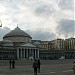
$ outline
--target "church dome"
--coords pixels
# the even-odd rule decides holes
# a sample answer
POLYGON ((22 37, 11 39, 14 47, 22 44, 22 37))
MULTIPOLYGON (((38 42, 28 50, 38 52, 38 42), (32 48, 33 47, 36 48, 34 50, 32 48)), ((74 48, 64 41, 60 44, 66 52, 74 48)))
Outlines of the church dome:
POLYGON ((10 37, 20 36, 29 37, 31 38, 31 36, 27 34, 27 33, 22 30, 17 26, 15 29, 5 35, 3 38, 10 37))
POLYGON ((32 37, 28 34, 22 30, 17 26, 15 29, 6 34, 3 38, 3 40, 11 40, 13 42, 31 42, 32 37))

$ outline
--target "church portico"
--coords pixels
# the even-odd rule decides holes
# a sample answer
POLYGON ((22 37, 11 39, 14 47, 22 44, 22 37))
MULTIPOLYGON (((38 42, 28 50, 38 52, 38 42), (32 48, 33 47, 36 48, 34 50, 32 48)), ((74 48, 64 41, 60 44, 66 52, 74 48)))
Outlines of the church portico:
POLYGON ((20 47, 17 49, 17 59, 33 59, 33 58, 39 58, 39 49, 37 47, 34 47, 34 45, 31 44, 29 42, 28 45, 29 47, 26 47, 25 45, 27 45, 27 44, 25 44, 20 47), (22 47, 22 46, 24 46, 22 47))

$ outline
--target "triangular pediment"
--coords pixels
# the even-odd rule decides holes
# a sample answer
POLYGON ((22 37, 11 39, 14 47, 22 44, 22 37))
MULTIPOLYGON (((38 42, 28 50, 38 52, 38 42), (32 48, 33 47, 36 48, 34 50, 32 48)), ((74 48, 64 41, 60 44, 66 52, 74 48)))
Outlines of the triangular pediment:
POLYGON ((26 43, 20 46, 31 47, 36 47, 36 46, 30 43, 26 43))

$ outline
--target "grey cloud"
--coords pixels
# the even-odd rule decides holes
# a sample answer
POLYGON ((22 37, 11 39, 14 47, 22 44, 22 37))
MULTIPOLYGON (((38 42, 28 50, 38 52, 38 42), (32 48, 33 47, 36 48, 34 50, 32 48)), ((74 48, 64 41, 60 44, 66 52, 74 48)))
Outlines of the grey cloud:
MULTIPOLYGON (((50 40, 55 39, 56 35, 52 32, 51 32, 40 30, 35 31, 29 30, 24 31, 29 34, 32 38, 32 39, 37 40, 50 40)), ((7 27, 3 27, 5 28, 0 28, 0 40, 2 40, 3 36, 9 32, 12 31, 7 27)))
POLYGON ((55 10, 54 6, 53 5, 53 4, 48 3, 50 4, 43 2, 45 1, 39 0, 40 1, 36 0, 23 0, 19 2, 22 6, 29 7, 29 9, 32 9, 30 10, 36 14, 36 15, 40 16, 43 15, 41 16, 46 16, 52 14, 55 10))
POLYGON ((51 15, 55 10, 52 6, 53 5, 48 5, 44 4, 42 5, 38 5, 40 6, 36 7, 35 12, 36 15, 43 15, 43 16, 47 15, 51 15))
POLYGON ((19 2, 19 0, 0 0, 0 4, 1 4, 5 7, 6 7, 8 12, 10 13, 10 12, 14 12, 19 10, 18 4, 19 2), (10 10, 11 10, 12 11, 10 11, 10 10))
POLYGON ((49 32, 41 30, 33 31, 27 30, 27 32, 31 35, 32 39, 41 40, 51 40, 55 38, 56 36, 53 32, 49 32))
POLYGON ((74 23, 75 21, 73 20, 63 19, 59 21, 59 25, 57 27, 57 33, 61 35, 62 34, 64 34, 65 37, 72 34, 74 35, 74 29, 75 31, 74 27, 74 23))
POLYGON ((0 40, 2 40, 4 35, 10 31, 11 30, 7 27, 2 27, 4 28, 0 28, 0 40))
POLYGON ((59 5, 62 9, 67 9, 74 10, 74 0, 60 0, 59 5))

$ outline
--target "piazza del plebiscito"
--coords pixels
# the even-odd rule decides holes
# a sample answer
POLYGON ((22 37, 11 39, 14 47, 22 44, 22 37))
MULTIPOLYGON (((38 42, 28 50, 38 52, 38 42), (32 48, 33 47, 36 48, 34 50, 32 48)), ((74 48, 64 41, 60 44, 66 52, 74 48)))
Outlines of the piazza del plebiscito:
POLYGON ((67 39, 63 40, 65 39, 57 39, 50 41, 49 41, 33 40, 31 36, 24 31, 22 30, 17 26, 15 29, 10 31, 10 32, 3 36, 3 40, 1 41, 0 42, 0 60, 6 60, 13 59, 18 60, 31 59, 38 58, 46 60, 50 60, 51 58, 51 60, 56 59, 65 59, 63 58, 68 59, 74 59, 75 57, 75 38, 71 38, 67 39))

